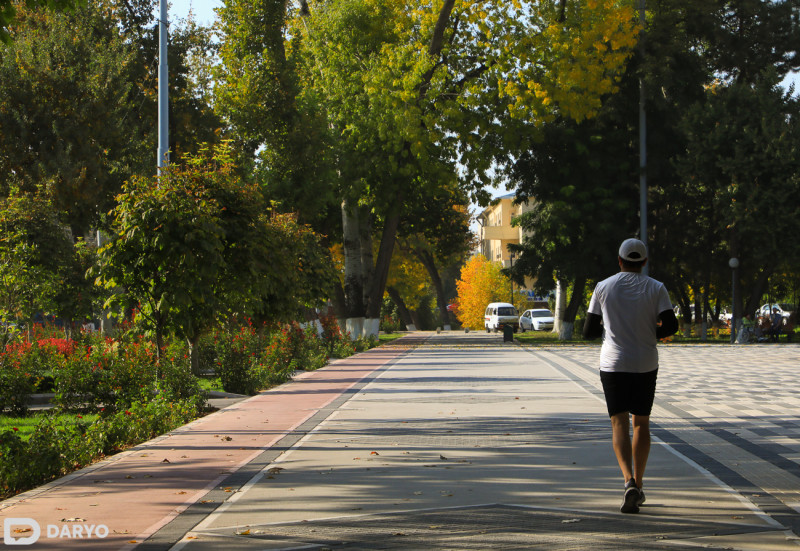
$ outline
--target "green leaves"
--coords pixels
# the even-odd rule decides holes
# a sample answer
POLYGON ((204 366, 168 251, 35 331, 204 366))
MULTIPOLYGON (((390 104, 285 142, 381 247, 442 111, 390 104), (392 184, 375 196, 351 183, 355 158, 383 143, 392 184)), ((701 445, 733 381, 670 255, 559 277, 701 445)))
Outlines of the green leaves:
POLYGON ((291 217, 270 215, 260 191, 252 184, 241 181, 236 175, 232 164, 218 162, 232 157, 224 145, 209 152, 198 162, 194 158, 186 166, 172 165, 157 179, 136 178, 125 184, 114 212, 114 237, 100 252, 99 282, 107 287, 120 286, 122 291, 110 299, 128 307, 138 307, 148 328, 160 335, 172 330, 182 337, 192 339, 227 317, 251 315, 271 322, 295 319, 301 307, 318 305, 327 295, 330 263, 315 234, 295 222, 291 217))
POLYGON ((78 267, 81 263, 72 244, 57 219, 51 203, 44 199, 33 195, 17 193, 0 201, 0 271, 2 275, 0 282, 0 319, 13 320, 18 318, 29 319, 38 311, 68 310, 72 314, 77 308, 83 316, 87 311, 75 307, 78 299, 74 296, 69 300, 67 289, 76 292, 81 290, 90 295, 88 287, 78 267))

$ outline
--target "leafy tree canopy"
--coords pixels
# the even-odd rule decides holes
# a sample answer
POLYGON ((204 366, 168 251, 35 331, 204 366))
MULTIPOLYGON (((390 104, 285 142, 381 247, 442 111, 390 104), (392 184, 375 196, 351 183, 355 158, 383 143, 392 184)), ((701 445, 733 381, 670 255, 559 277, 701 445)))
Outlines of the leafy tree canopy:
POLYGON ((0 41, 8 44, 11 40, 10 28, 15 22, 17 17, 18 7, 22 5, 29 9, 37 9, 46 8, 52 10, 64 11, 73 9, 78 6, 85 4, 87 0, 0 0, 0 41))
POLYGON ((492 302, 506 301, 510 296, 510 280, 503 274, 501 264, 496 262, 490 262, 482 255, 477 255, 470 258, 462 269, 460 277, 456 282, 458 294, 458 304, 457 317, 463 326, 475 330, 480 330, 484 328, 484 316, 487 305, 492 302))

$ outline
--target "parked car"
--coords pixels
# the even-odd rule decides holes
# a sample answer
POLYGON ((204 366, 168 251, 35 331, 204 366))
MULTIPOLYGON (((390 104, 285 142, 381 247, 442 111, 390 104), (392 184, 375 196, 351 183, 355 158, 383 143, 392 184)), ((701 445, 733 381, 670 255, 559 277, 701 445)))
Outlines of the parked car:
POLYGON ((794 306, 790 304, 786 303, 775 303, 771 304, 765 304, 760 307, 757 312, 757 317, 769 317, 772 313, 772 308, 777 308, 779 313, 781 314, 783 318, 788 318, 792 314, 794 310, 794 306))
POLYGON ((543 330, 552 330, 554 323, 554 314, 548 309, 530 309, 525 311, 519 319, 519 326, 521 331, 530 330, 538 331, 543 330))
POLYGON ((485 313, 485 328, 487 332, 496 332, 504 326, 509 325, 513 327, 514 332, 517 332, 519 326, 518 313, 517 309, 511 303, 496 302, 498 303, 490 303, 487 307, 485 313))

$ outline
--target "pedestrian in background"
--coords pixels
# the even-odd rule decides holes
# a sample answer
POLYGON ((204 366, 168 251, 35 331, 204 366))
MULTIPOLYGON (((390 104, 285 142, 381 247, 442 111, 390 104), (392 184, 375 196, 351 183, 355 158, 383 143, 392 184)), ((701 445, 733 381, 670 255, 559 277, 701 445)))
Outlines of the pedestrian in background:
POLYGON ((649 419, 653 404, 658 370, 657 341, 675 333, 679 328, 668 293, 664 284, 641 273, 647 261, 647 248, 639 239, 627 239, 621 244, 618 254, 619 273, 598 283, 591 298, 583 333, 584 339, 594 339, 603 336, 600 358, 600 375, 612 427, 612 445, 624 479, 623 501, 620 510, 624 513, 637 513, 644 502, 643 479, 651 445, 649 419), (632 417, 633 438, 629 435, 632 417))
POLYGON ((770 328, 769 332, 770 336, 772 342, 778 342, 780 335, 782 331, 783 322, 783 318, 777 307, 773 307, 772 312, 770 319, 770 328))

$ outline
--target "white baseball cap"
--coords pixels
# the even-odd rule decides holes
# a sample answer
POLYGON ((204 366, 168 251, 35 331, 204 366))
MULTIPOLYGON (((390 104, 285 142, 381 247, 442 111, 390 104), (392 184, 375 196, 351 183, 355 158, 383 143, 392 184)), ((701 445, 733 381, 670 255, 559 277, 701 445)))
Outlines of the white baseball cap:
POLYGON ((647 257, 647 249, 645 245, 640 239, 630 238, 623 241, 619 249, 619 257, 626 261, 635 262, 639 262, 645 260, 647 257))

